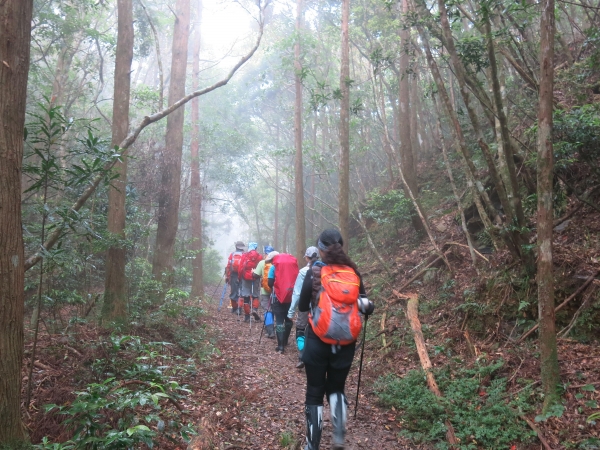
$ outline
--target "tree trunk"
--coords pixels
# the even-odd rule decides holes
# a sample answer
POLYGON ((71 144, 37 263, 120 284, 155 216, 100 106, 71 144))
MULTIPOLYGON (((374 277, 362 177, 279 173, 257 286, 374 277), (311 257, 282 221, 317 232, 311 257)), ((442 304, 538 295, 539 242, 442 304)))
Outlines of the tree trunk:
POLYGON ((340 231, 344 241, 344 250, 348 252, 349 238, 349 178, 350 156, 349 127, 349 88, 350 84, 349 69, 349 22, 350 0, 342 0, 341 44, 341 61, 340 84, 341 97, 340 106, 340 122, 339 129, 340 151, 338 205, 338 219, 340 231))
MULTIPOLYGON (((204 293, 203 278, 203 236, 201 210, 202 210, 202 189, 200 179, 200 168, 199 145, 200 130, 199 123, 199 98, 194 98, 191 103, 192 137, 190 148, 191 154, 191 173, 190 178, 191 200, 192 239, 191 248, 195 255, 192 261, 193 271, 191 294, 192 298, 202 298, 204 293)), ((193 52, 192 81, 193 89, 198 89, 199 85, 199 75, 201 32, 202 4, 202 0, 198 0, 197 5, 197 14, 193 52)))
MULTIPOLYGON (((411 123, 409 65, 410 29, 403 27, 400 31, 401 49, 398 80, 399 82, 399 114, 400 162, 406 183, 414 197, 418 198, 418 189, 416 173, 416 168, 414 162, 411 138, 411 123)), ((424 226, 414 209, 411 213, 411 220, 413 225, 419 236, 425 235, 426 231, 424 226)), ((402 12, 405 16, 408 12, 408 4, 407 0, 402 0, 402 12)), ((409 192, 406 192, 406 196, 410 198, 409 192)))
MULTIPOLYGON (((433 367, 427 351, 425 340, 423 335, 420 321, 418 317, 418 298, 417 294, 409 294, 406 309, 406 315, 412 330, 415 343, 422 368, 425 374, 428 387, 433 394, 438 397, 442 397, 442 394, 432 373, 433 367)), ((455 435, 454 428, 448 419, 445 423, 447 429, 446 436, 449 443, 453 446, 458 445, 459 442, 455 435)))
MULTIPOLYGON (((162 160, 162 171, 158 210, 158 224, 154 257, 153 262, 153 274, 156 280, 162 280, 165 274, 171 279, 173 268, 174 245, 178 228, 183 137, 184 108, 178 108, 167 117, 166 146, 162 160)), ((188 49, 190 14, 190 0, 177 0, 175 10, 176 16, 173 37, 171 71, 169 87, 169 106, 185 96, 185 85, 188 49)))
MULTIPOLYGON (((465 167, 467 184, 473 192, 473 197, 481 219, 486 229, 492 238, 495 248, 498 249, 499 245, 494 228, 482 204, 481 199, 485 202, 486 206, 497 224, 502 223, 498 212, 492 203, 482 183, 476 177, 476 169, 469 153, 460 122, 454 106, 454 98, 451 99, 446 88, 437 64, 434 59, 430 48, 428 36, 422 26, 418 26, 419 33, 423 42, 426 54, 427 63, 436 84, 437 89, 447 113, 453 126, 454 132, 465 167)), ((454 92, 450 89, 450 93, 454 92)))
MULTIPOLYGON (((278 158, 279 157, 275 156, 275 200, 274 223, 274 248, 277 250, 279 247, 279 186, 279 169, 278 158)), ((277 130, 277 143, 279 140, 279 127, 277 130)))
POLYGON ((417 80, 413 77, 409 82, 410 87, 409 90, 409 107, 411 111, 410 119, 411 146, 413 158, 413 164, 415 168, 422 155, 421 143, 419 137, 419 123, 423 123, 422 118, 419 121, 417 103, 417 97, 419 96, 417 80))
MULTIPOLYGON (((128 134, 129 122, 130 78, 134 41, 133 16, 133 7, 132 0, 118 0, 118 32, 115 65, 112 128, 112 146, 119 145, 128 134)), ((108 249, 106 263, 104 302, 102 309, 102 317, 106 320, 124 320, 127 315, 127 295, 125 270, 126 260, 126 249, 121 245, 113 245, 108 249)), ((118 177, 113 180, 109 192, 108 219, 107 218, 108 231, 118 239, 125 239, 126 205, 127 164, 127 155, 122 155, 122 161, 115 164, 114 169, 118 177)))
POLYGON ((21 216, 21 177, 27 84, 30 56, 31 25, 33 0, 6 0, 0 4, 0 87, 0 186, 0 278, 0 445, 24 441, 26 437, 20 414, 21 396, 21 369, 23 354, 24 274, 24 255, 21 216))
POLYGON ((538 123, 537 186, 537 210, 538 254, 537 269, 538 303, 540 330, 540 348, 542 388, 544 393, 544 412, 558 400, 557 386, 560 381, 557 353, 554 302, 552 237, 553 229, 553 146, 552 142, 553 112, 553 95, 554 73, 553 65, 555 24, 554 9, 554 0, 543 0, 540 27, 541 34, 540 49, 540 81, 538 123))
POLYGON ((300 35, 302 23, 302 0, 297 0, 296 21, 295 27, 296 39, 294 50, 295 54, 295 98, 294 121, 295 157, 295 204, 296 226, 296 256, 298 261, 302 261, 305 249, 306 241, 305 209, 304 194, 303 158, 302 139, 302 85, 301 74, 302 68, 300 60, 300 35))
MULTIPOLYGON (((515 212, 513 207, 508 198, 504 183, 498 173, 493 156, 483 134, 478 117, 472 104, 469 87, 467 87, 465 69, 459 57, 455 47, 444 0, 438 0, 438 4, 440 11, 440 20, 444 36, 445 45, 448 50, 462 97, 476 137, 477 142, 486 160, 489 173, 506 216, 506 223, 511 227, 515 218, 515 212)), ((523 257, 522 238, 518 230, 506 232, 506 242, 512 254, 515 259, 523 257)))
POLYGON ((504 160, 502 165, 506 166, 508 173, 508 179, 505 183, 507 192, 508 199, 512 206, 516 216, 519 227, 524 227, 526 223, 520 196, 516 169, 513 156, 515 152, 513 148, 505 110, 503 103, 502 95, 492 33, 491 24, 488 14, 484 14, 484 24, 486 35, 488 51, 488 58, 490 63, 491 81, 492 86, 494 103, 496 108, 497 120, 500 124, 500 128, 504 160))

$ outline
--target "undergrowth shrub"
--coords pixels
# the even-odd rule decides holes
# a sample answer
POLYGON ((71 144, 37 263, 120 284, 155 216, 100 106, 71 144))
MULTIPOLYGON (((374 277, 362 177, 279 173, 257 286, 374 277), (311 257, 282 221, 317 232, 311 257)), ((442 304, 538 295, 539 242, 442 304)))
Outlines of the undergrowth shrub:
POLYGON ((153 447, 165 440, 179 444, 188 441, 193 432, 191 425, 184 422, 180 413, 180 401, 191 392, 175 380, 197 371, 195 360, 182 357, 173 353, 171 344, 167 342, 145 342, 138 336, 112 335, 98 343, 106 357, 94 361, 89 367, 90 373, 96 381, 87 384, 84 390, 75 392, 76 400, 61 405, 53 404, 44 406, 47 412, 66 416, 64 423, 72 433, 70 441, 60 444, 51 443, 47 438, 35 448, 60 450, 69 449, 90 449, 105 450, 153 447))
POLYGON ((402 378, 391 375, 379 379, 376 383, 376 392, 381 402, 386 406, 393 407, 401 411, 403 434, 418 443, 435 443, 435 448, 444 449, 449 447, 445 440, 446 427, 444 423, 447 419, 451 422, 460 441, 459 448, 464 450, 482 448, 490 449, 509 448, 514 443, 526 443, 535 435, 523 420, 519 418, 519 414, 530 410, 531 407, 527 400, 531 395, 531 390, 523 390, 516 398, 510 398, 506 391, 506 379, 494 376, 504 363, 499 361, 490 365, 477 365, 473 368, 446 368, 435 373, 435 377, 444 395, 443 399, 435 397, 427 387, 425 375, 422 371, 412 370, 402 378))

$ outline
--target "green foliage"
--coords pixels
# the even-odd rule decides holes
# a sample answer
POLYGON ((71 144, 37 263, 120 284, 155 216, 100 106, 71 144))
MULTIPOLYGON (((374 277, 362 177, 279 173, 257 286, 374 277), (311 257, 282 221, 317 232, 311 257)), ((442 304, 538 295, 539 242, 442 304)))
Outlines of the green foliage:
POLYGON ((290 431, 283 431, 279 439, 279 443, 281 447, 286 448, 293 444, 295 442, 295 438, 294 434, 290 431))
POLYGON ((392 223, 398 226, 406 221, 410 220, 410 211, 411 201, 404 196, 404 192, 400 190, 391 190, 385 193, 374 191, 369 194, 364 214, 365 216, 374 220, 379 223, 392 223))
POLYGON ((589 164, 593 169, 598 170, 598 160, 600 157, 600 104, 589 104, 574 108, 570 110, 555 110, 554 115, 554 148, 556 161, 555 165, 557 169, 564 169, 574 162, 578 157, 589 164))
POLYGON ((512 443, 518 442, 527 443, 534 435, 524 422, 518 417, 520 413, 530 409, 527 399, 530 395, 530 391, 525 390, 518 396, 511 399, 506 397, 506 379, 496 376, 496 372, 502 367, 503 362, 499 361, 490 365, 477 365, 473 368, 459 368, 452 370, 448 367, 436 373, 435 377, 444 395, 441 399, 434 396, 427 387, 424 373, 420 371, 411 371, 402 378, 391 375, 378 379, 375 389, 380 400, 384 405, 398 409, 401 413, 403 434, 418 442, 436 442, 436 448, 448 448, 444 438, 446 430, 444 423, 447 419, 451 422, 460 441, 459 449, 496 448, 509 448, 512 443))
POLYGON ((46 411, 66 416, 65 423, 72 432, 72 437, 67 443, 59 444, 50 443, 46 438, 36 449, 121 449, 138 448, 142 445, 152 448, 160 437, 174 441, 188 440, 193 431, 189 425, 183 423, 179 415, 172 407, 182 398, 191 392, 172 379, 182 372, 196 371, 196 366, 192 360, 182 360, 168 351, 171 344, 164 342, 144 342, 138 336, 122 335, 111 335, 107 340, 100 343, 108 357, 94 361, 90 368, 97 378, 96 382, 88 384, 86 389, 75 393, 75 400, 61 405, 46 405, 46 411))
POLYGON ((221 278, 224 264, 222 261, 222 258, 218 251, 212 248, 206 248, 203 253, 203 275, 204 283, 218 283, 221 278))
POLYGON ((456 47, 460 58, 465 66, 472 69, 473 72, 477 73, 482 71, 489 66, 489 60, 487 57, 486 45, 482 36, 462 36, 456 43, 456 47))

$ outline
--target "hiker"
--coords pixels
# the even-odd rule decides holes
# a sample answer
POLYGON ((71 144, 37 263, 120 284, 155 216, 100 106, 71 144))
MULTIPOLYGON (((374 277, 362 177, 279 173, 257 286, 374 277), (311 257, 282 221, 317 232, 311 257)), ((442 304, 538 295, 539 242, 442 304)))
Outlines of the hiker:
POLYGON ((277 342, 276 351, 282 354, 284 353, 294 322, 287 317, 291 302, 294 283, 299 272, 297 259, 292 255, 280 253, 273 258, 273 262, 268 275, 268 285, 272 288, 271 303, 271 308, 275 318, 275 326, 277 342))
MULTIPOLYGON (((299 272, 294 285, 291 304, 287 316, 289 319, 293 319, 297 308, 301 290, 306 274, 309 269, 318 259, 318 249, 312 245, 305 250, 304 258, 306 265, 299 272)), ((297 369, 301 369, 305 366, 302 360, 302 355, 304 350, 305 338, 305 331, 308 321, 309 311, 298 312, 296 322, 296 342, 299 354, 299 360, 296 366, 297 369)))
POLYGON ((237 241, 235 244, 235 251, 229 255, 228 262, 225 271, 226 283, 230 285, 230 294, 229 296, 231 304, 232 313, 236 314, 238 311, 239 283, 238 279, 239 265, 241 259, 244 252, 245 244, 241 241, 237 241))
POLYGON ((253 272, 260 260, 262 260, 262 255, 256 251, 258 244, 251 241, 248 245, 248 252, 244 253, 240 261, 240 269, 238 274, 238 278, 240 283, 240 297, 238 300, 238 309, 243 307, 244 315, 244 323, 250 322, 250 317, 251 309, 257 309, 259 305, 258 296, 259 298, 259 281, 254 279, 253 272))
POLYGON ((321 260, 316 262, 308 269, 302 286, 298 307, 300 312, 310 311, 309 323, 305 331, 305 345, 302 360, 305 364, 307 382, 305 406, 307 450, 319 450, 322 429, 323 396, 327 396, 330 407, 330 415, 333 428, 333 449, 344 449, 346 414, 347 406, 344 392, 345 384, 355 353, 356 342, 362 326, 362 319, 359 312, 365 315, 371 315, 375 306, 366 297, 362 279, 356 265, 344 252, 342 236, 337 229, 327 229, 318 237, 317 246, 321 260))
MULTIPOLYGON (((270 246, 264 247, 265 259, 259 262, 254 271, 254 278, 259 280, 260 284, 260 305, 263 311, 263 318, 267 334, 267 338, 275 338, 273 314, 270 308, 270 303, 271 289, 268 285, 268 274, 274 257, 280 253, 270 246)), ((254 319, 258 320, 260 319, 257 315, 254 319)))

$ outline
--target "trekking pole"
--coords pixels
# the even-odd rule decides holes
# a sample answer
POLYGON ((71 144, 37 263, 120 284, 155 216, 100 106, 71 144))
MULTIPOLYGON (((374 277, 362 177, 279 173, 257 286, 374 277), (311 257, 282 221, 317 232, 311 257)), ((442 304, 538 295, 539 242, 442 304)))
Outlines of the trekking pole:
POLYGON ((225 276, 225 275, 224 273, 217 286, 217 287, 213 293, 211 297, 211 298, 214 297, 214 296, 217 292, 219 288, 221 283, 223 280, 225 276))
POLYGON ((360 360, 359 372, 357 388, 356 399, 355 404, 354 419, 356 419, 357 412, 359 400, 359 393, 361 378, 363 359, 364 351, 364 347, 366 336, 366 331, 368 319, 368 315, 365 316, 365 321, 363 335, 362 346, 360 360))
POLYGON ((221 296, 218 308, 218 312, 219 311, 221 310, 225 295, 226 294, 227 284, 225 284, 223 288, 222 296, 221 296))
POLYGON ((250 303, 250 314, 249 325, 249 329, 250 335, 252 332, 252 321, 253 315, 252 317, 253 309, 253 304, 254 296, 253 298, 254 288, 254 280, 252 280, 251 288, 250 303))

